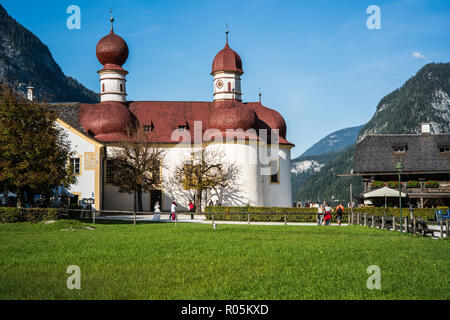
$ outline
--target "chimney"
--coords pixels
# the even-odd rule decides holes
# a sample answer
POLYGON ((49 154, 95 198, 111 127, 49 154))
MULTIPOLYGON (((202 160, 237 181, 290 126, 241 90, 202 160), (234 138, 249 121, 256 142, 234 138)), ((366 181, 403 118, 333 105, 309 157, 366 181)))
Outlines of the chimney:
POLYGON ((32 86, 28 87, 27 88, 27 98, 29 101, 33 101, 33 91, 34 87, 30 87, 32 86))
POLYGON ((424 134, 431 134, 430 125, 430 123, 422 123, 421 126, 421 133, 424 134))

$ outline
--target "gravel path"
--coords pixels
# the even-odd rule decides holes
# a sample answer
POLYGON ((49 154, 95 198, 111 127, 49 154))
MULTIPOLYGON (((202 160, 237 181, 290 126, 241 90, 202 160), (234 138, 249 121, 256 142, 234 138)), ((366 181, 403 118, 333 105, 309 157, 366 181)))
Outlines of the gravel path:
MULTIPOLYGON (((191 219, 190 215, 180 214, 178 217, 178 222, 189 223, 194 223, 211 224, 211 220, 207 220, 204 215, 196 215, 194 220, 191 219)), ((112 215, 110 216, 102 216, 95 218, 98 220, 110 220, 131 221, 135 220, 133 215, 112 215)), ((215 224, 220 224, 248 225, 248 221, 217 221, 216 219, 215 224)), ((153 215, 136 215, 136 221, 153 221, 153 215)), ((253 222, 252 220, 251 225, 284 225, 284 222, 253 222)), ((315 223, 293 222, 288 222, 287 225, 311 226, 318 225, 315 223)), ((161 214, 161 218, 159 222, 174 222, 171 220, 169 220, 169 214, 161 214)), ((342 223, 341 226, 347 226, 347 224, 342 223)), ((338 224, 332 223, 333 226, 338 224)))

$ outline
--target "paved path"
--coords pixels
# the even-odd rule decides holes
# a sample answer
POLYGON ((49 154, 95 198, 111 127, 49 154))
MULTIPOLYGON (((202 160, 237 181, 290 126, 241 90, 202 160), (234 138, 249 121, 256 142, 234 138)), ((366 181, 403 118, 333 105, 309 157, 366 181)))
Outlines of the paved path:
MULTIPOLYGON (((196 215, 194 220, 191 219, 190 215, 180 214, 178 217, 178 222, 183 223, 193 223, 212 224, 211 220, 207 220, 204 215, 196 215)), ((133 215, 112 215, 110 216, 102 216, 95 218, 98 220, 108 220, 131 221, 135 220, 133 215)), ((220 224, 248 225, 248 221, 220 221, 216 220, 215 223, 220 224)), ((153 215, 136 215, 136 221, 146 221, 148 222, 153 221, 153 215)), ((284 225, 284 222, 255 222, 251 221, 251 225, 284 225)), ((317 225, 317 223, 292 222, 288 222, 287 225, 312 226, 317 225)), ((169 220, 169 214, 161 214, 161 218, 159 222, 174 222, 171 220, 169 220)), ((342 223, 341 226, 347 226, 347 224, 342 223)), ((338 224, 332 223, 333 226, 338 224)))

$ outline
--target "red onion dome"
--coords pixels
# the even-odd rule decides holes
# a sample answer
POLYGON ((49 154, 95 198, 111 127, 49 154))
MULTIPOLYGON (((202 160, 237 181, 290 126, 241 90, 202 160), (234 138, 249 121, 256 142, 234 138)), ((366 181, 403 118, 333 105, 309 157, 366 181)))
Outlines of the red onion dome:
POLYGON ((227 41, 225 46, 222 50, 218 52, 213 61, 211 74, 213 75, 215 72, 224 71, 237 72, 235 73, 243 74, 242 61, 239 55, 233 50, 229 46, 227 41))
POLYGON ((286 123, 284 119, 279 112, 261 105, 262 104, 258 103, 252 105, 257 115, 257 118, 255 122, 255 129, 265 129, 269 131, 272 129, 279 129, 279 134, 282 138, 286 138, 286 134, 287 130, 286 123))
POLYGON ((104 135, 116 133, 126 133, 127 126, 134 120, 132 115, 128 109, 123 103, 112 101, 110 102, 104 102, 97 104, 80 105, 79 120, 79 124, 83 127, 85 131, 89 131, 93 133, 96 138, 104 135))
POLYGON ((209 120, 209 129, 217 129, 222 131, 226 131, 228 129, 239 129, 246 130, 253 127, 256 117, 255 113, 253 109, 235 100, 226 100, 222 101, 218 101, 214 102, 214 107, 210 115, 209 120))
POLYGON ((127 44, 121 37, 117 35, 111 29, 111 32, 100 40, 97 45, 96 50, 96 54, 99 61, 102 65, 110 64, 115 65, 122 66, 126 61, 128 57, 129 51, 127 44))

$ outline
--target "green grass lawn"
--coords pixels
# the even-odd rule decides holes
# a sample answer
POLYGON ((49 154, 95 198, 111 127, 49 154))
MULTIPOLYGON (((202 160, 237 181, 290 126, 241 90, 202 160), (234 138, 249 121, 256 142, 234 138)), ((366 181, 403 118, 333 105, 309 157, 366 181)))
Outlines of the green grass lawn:
POLYGON ((100 221, 95 226, 95 230, 88 230, 81 227, 93 224, 72 220, 60 220, 51 225, 22 223, 0 225, 0 299, 449 299, 450 246, 446 240, 437 240, 359 226, 344 227, 219 225, 215 231, 210 225, 194 224, 141 223, 137 225, 100 221), (70 265, 78 265, 81 269, 81 290, 68 290, 66 268, 70 265), (366 286, 368 275, 365 270, 371 265, 378 265, 381 269, 381 290, 369 290, 366 286), (60 230, 69 227, 77 228, 71 231, 60 230))

